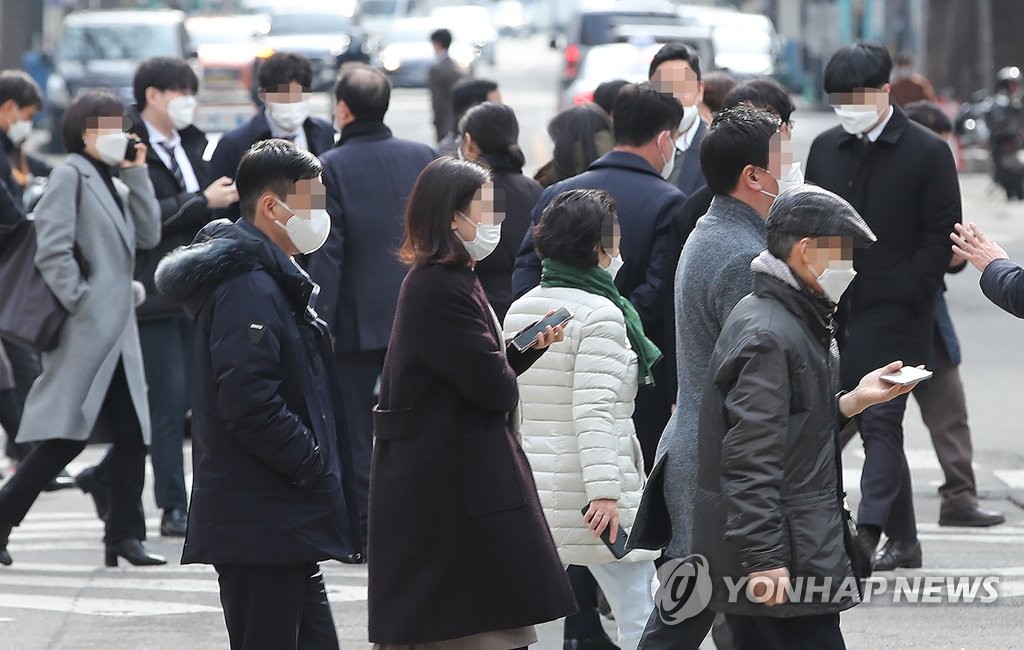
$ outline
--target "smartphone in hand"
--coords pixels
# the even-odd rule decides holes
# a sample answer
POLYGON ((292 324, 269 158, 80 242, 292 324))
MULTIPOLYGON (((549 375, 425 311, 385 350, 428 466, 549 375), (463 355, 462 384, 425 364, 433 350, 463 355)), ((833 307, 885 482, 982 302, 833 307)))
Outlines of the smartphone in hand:
MULTIPOLYGON (((609 525, 601 535, 601 539, 611 552, 616 559, 622 559, 628 552, 626 549, 627 535, 626 531, 619 524, 618 532, 614 543, 609 542, 611 530, 609 525)), ((584 516, 589 510, 591 504, 586 504, 581 510, 584 516)))
POLYGON ((894 384, 904 386, 914 384, 928 379, 934 376, 932 372, 921 368, 905 366, 895 373, 886 374, 881 376, 881 380, 894 384))
POLYGON ((561 307, 554 313, 534 323, 526 328, 514 337, 512 343, 519 352, 524 352, 537 344, 537 335, 547 330, 547 327, 553 327, 563 326, 570 321, 574 315, 564 307, 561 307))

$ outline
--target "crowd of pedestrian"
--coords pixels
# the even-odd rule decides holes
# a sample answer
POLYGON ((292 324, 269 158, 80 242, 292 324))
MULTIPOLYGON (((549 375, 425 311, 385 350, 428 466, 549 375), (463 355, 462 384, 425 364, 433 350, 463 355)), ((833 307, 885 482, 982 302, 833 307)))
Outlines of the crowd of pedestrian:
POLYGON ((909 394, 919 401, 945 475, 939 525, 986 526, 1002 523, 1002 515, 979 508, 955 330, 943 297, 945 273, 977 265, 987 296, 1013 314, 1024 315, 1024 273, 973 224, 964 227, 948 118, 930 102, 906 58, 896 71, 886 49, 861 43, 838 50, 824 70, 824 86, 840 124, 816 137, 806 162, 792 159, 793 101, 773 79, 734 81, 721 71, 705 75, 696 49, 673 42, 654 55, 646 83, 610 82, 551 121, 552 159, 529 178, 516 115, 492 80, 464 78, 447 56, 452 34, 442 29, 430 35, 438 58, 429 79, 438 149, 396 137, 385 124, 392 88, 383 72, 361 63, 344 65, 334 87, 334 125, 310 114, 311 64, 299 54, 275 53, 258 70, 260 111, 223 137, 206 161, 207 136, 193 124, 199 80, 185 60, 154 57, 137 66, 133 105, 102 91, 83 91, 66 110, 60 127, 68 158, 52 170, 20 149, 43 98, 33 80, 19 72, 0 72, 0 243, 0 278, 10 278, 17 259, 41 281, 0 288, 0 418, 17 471, 0 487, 0 564, 12 564, 8 544, 41 491, 71 484, 90 495, 104 524, 105 564, 163 565, 147 548, 142 499, 148 449, 162 536, 185 537, 181 562, 214 565, 232 649, 338 648, 320 561, 369 564, 369 639, 381 650, 518 650, 537 642, 535 625, 564 617, 565 649, 698 648, 717 618, 736 649, 844 648, 838 614, 860 602, 857 591, 788 603, 786 585, 794 579, 863 580, 872 572, 923 566, 902 424, 909 394), (713 581, 708 608, 673 624, 655 604, 656 567, 697 557, 713 581), (866 451, 857 517, 844 508, 841 451, 858 434, 866 451), (23 335, 41 316, 21 307, 45 294, 60 320, 52 338, 23 335), (111 442, 101 462, 69 478, 64 469, 91 442, 111 442), (724 580, 742 578, 768 587, 736 600, 724 580), (905 365, 934 371, 927 383, 893 381, 905 365), (182 449, 187 426, 192 436, 192 485, 187 495, 182 449), (618 639, 607 638, 599 613, 602 595, 614 617, 618 639))

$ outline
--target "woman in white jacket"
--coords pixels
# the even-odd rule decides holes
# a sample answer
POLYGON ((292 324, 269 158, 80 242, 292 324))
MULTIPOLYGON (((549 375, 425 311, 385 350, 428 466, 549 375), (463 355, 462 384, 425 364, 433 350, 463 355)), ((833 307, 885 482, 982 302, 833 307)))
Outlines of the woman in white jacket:
POLYGON ((628 532, 635 518, 645 479, 642 455, 631 418, 638 383, 650 380, 650 367, 661 355, 644 334, 636 310, 617 290, 612 279, 622 260, 617 257, 618 239, 614 200, 607 193, 591 190, 575 190, 558 195, 544 212, 535 232, 535 244, 542 261, 542 283, 511 305, 503 327, 508 337, 562 306, 575 315, 565 327, 565 341, 552 345, 544 356, 519 378, 523 420, 521 428, 523 445, 531 465, 544 511, 563 563, 588 566, 607 598, 619 628, 619 644, 622 650, 635 650, 654 606, 651 594, 655 553, 635 550, 618 561, 599 537, 608 528, 614 543, 619 525, 628 532))

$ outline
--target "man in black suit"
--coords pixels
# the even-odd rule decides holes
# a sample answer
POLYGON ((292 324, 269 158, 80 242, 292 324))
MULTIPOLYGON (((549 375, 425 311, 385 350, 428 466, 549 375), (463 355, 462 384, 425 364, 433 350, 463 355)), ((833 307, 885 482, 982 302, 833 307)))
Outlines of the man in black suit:
POLYGON ((703 95, 699 52, 687 45, 680 43, 668 43, 656 53, 649 67, 649 78, 653 86, 661 92, 672 94, 683 105, 683 116, 680 123, 672 172, 667 179, 688 196, 706 184, 700 165, 699 152, 707 127, 699 115, 699 108, 703 95))
MULTIPOLYGON (((900 107, 891 105, 889 96, 892 61, 886 48, 877 45, 857 44, 839 50, 825 67, 824 87, 841 123, 814 139, 807 162, 806 179, 847 199, 865 219, 879 240, 870 249, 854 250, 853 263, 858 275, 843 297, 837 312, 843 388, 852 389, 862 375, 897 358, 909 366, 929 363, 935 322, 935 303, 951 260, 949 236, 961 218, 961 200, 955 162, 947 143, 924 127, 911 121, 900 107)), ((858 521, 860 537, 873 550, 884 531, 889 539, 877 558, 876 571, 921 566, 922 556, 917 534, 910 473, 904 451, 903 420, 908 396, 902 396, 887 404, 868 408, 857 419, 865 450, 858 521)))
MULTIPOLYGON (((272 138, 283 138, 319 157, 334 145, 334 129, 327 121, 310 115, 309 100, 312 82, 312 69, 309 60, 300 54, 277 52, 262 63, 258 73, 259 95, 265 106, 246 123, 224 134, 213 153, 210 163, 212 177, 234 177, 240 159, 254 143, 272 138)), ((236 219, 240 216, 237 200, 226 209, 217 211, 217 216, 236 219)))
POLYGON ((399 290, 407 269, 394 255, 403 238, 405 203, 419 174, 435 158, 435 152, 426 145, 395 138, 384 122, 392 88, 382 72, 365 64, 344 65, 335 87, 336 122, 342 129, 338 145, 323 155, 323 180, 327 194, 327 209, 332 221, 331 233, 323 249, 308 258, 308 272, 321 289, 317 310, 332 329, 340 377, 345 424, 352 447, 359 510, 365 535, 372 445, 372 409, 375 404, 374 388, 381 371, 393 323, 399 290))
MULTIPOLYGON (((669 232, 672 220, 685 201, 685 194, 664 179, 674 153, 682 107, 672 95, 656 91, 649 83, 623 86, 613 105, 615 149, 594 162, 586 172, 550 186, 541 196, 533 213, 533 224, 539 223, 542 211, 555 196, 570 189, 600 189, 609 192, 617 203, 621 236, 620 250, 624 265, 614 278, 620 292, 631 301, 639 313, 646 332, 659 348, 665 346, 662 288, 664 282, 672 282, 665 275, 670 249, 669 232)), ((654 367, 655 386, 642 386, 637 396, 634 421, 647 467, 652 467, 658 442, 669 418, 674 396, 666 394, 665 363, 659 363, 654 367)), ((517 257, 512 285, 513 293, 518 297, 540 283, 540 261, 534 249, 532 231, 528 231, 517 257)))
MULTIPOLYGON (((146 299, 137 309, 140 340, 150 399, 152 438, 150 449, 153 468, 155 500, 162 512, 161 535, 184 537, 187 524, 187 501, 182 452, 186 414, 188 410, 193 328, 182 307, 155 291, 154 276, 159 261, 173 249, 190 244, 199 230, 211 220, 212 210, 225 208, 238 198, 231 176, 212 180, 203 157, 207 144, 207 135, 193 124, 198 80, 189 63, 180 58, 156 57, 141 62, 132 81, 136 104, 125 111, 131 133, 147 145, 147 167, 161 211, 161 243, 153 250, 138 250, 134 278, 146 288, 146 299)), ((93 495, 102 518, 108 499, 106 495, 111 457, 109 453, 101 463, 78 474, 78 486, 93 495)))
POLYGON ((446 29, 438 29, 431 34, 430 39, 438 59, 429 69, 427 86, 430 93, 433 112, 433 124, 435 128, 437 141, 441 142, 446 135, 454 130, 456 126, 454 109, 452 101, 452 91, 454 86, 464 75, 455 62, 449 55, 449 49, 453 40, 451 32, 446 29))

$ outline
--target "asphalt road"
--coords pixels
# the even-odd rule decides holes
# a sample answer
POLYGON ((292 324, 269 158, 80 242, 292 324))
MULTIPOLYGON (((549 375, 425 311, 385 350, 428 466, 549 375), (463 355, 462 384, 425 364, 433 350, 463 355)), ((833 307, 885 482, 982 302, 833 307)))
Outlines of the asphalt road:
MULTIPOLYGON (((978 479, 986 507, 1002 510, 1008 518, 1006 525, 986 530, 939 528, 937 487, 942 480, 927 433, 914 406, 908 411, 906 444, 915 484, 915 499, 924 547, 924 570, 901 572, 901 576, 990 576, 998 578, 999 600, 990 604, 893 604, 891 596, 860 606, 843 615, 843 628, 850 648, 1018 648, 1024 646, 1019 631, 1024 623, 1024 560, 1021 553, 1024 530, 1024 459, 1020 437, 1024 411, 1019 372, 1024 365, 1024 324, 996 309, 980 294, 974 269, 949 278, 948 300, 961 337, 965 361, 962 367, 973 429, 978 479)), ((227 647, 214 572, 209 567, 177 566, 181 542, 157 537, 158 518, 148 485, 145 497, 152 549, 171 558, 171 567, 102 569, 102 530, 88 498, 75 490, 43 495, 22 527, 14 531, 10 547, 16 564, 0 570, 0 648, 17 650, 66 649, 211 649, 227 647)), ((544 163, 550 147, 543 130, 555 110, 558 55, 537 41, 501 43, 498 69, 480 73, 500 81, 505 99, 519 114, 529 171, 544 163)), ((1024 203, 1009 204, 992 191, 985 176, 961 176, 966 218, 973 220, 1005 246, 1012 258, 1024 260, 1024 203)), ((329 563, 325 571, 339 635, 345 648, 366 648, 366 568, 329 563)), ((432 143, 428 97, 423 90, 398 90, 387 121, 400 136, 432 143)), ((812 137, 834 122, 829 114, 798 111, 794 153, 802 161, 812 137)), ((855 509, 861 454, 856 442, 844 454, 846 480, 855 509)), ((561 628, 558 622, 541 627, 540 650, 561 648, 561 628)), ((91 447, 71 469, 76 470, 97 459, 103 450, 91 447)), ((318 110, 328 111, 328 102, 322 98, 318 110)))

